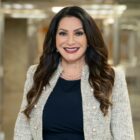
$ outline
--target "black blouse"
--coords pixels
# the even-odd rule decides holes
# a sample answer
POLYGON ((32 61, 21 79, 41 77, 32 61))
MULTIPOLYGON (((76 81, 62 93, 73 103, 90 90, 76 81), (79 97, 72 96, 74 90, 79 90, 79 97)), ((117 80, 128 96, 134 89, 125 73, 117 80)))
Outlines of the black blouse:
POLYGON ((83 119, 82 102, 80 86, 80 80, 73 80, 69 81, 64 79, 60 77, 58 80, 56 85, 48 99, 45 105, 43 112, 43 140, 84 140, 83 125, 83 119))

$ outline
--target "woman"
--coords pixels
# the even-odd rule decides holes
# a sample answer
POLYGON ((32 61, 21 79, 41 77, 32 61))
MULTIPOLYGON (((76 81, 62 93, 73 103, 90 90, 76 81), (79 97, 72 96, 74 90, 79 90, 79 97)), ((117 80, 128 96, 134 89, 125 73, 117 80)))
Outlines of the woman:
POLYGON ((131 113, 127 89, 124 74, 122 71, 113 68, 107 63, 108 59, 108 53, 100 32, 93 19, 82 8, 75 6, 63 8, 59 13, 57 13, 52 20, 44 42, 43 51, 39 64, 30 67, 27 73, 27 79, 25 84, 23 101, 21 107, 21 109, 16 122, 14 140, 113 140, 134 140, 134 136, 131 113))

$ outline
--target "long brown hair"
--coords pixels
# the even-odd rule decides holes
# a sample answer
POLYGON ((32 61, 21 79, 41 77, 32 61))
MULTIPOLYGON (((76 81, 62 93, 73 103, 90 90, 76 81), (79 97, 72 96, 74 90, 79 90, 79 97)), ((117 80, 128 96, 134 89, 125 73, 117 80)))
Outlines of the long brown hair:
POLYGON ((112 88, 114 84, 114 78, 115 76, 114 71, 108 63, 107 64, 108 58, 108 52, 102 37, 101 33, 92 17, 84 10, 81 8, 77 6, 69 6, 71 7, 66 7, 64 8, 59 12, 55 15, 50 24, 50 26, 45 38, 43 46, 43 52, 39 63, 33 78, 34 83, 33 84, 27 95, 27 103, 28 103, 24 111, 23 111, 25 115, 29 118, 29 116, 35 104, 37 103, 40 96, 42 92, 43 87, 50 83, 49 82, 53 74, 56 70, 59 64, 60 57, 61 57, 58 52, 57 54, 56 47, 56 34, 58 26, 59 23, 62 18, 66 17, 73 16, 77 18, 81 21, 85 33, 87 38, 88 46, 86 51, 86 55, 85 60, 89 68, 89 81, 90 85, 94 88, 94 92, 93 94, 100 103, 100 108, 104 115, 106 115, 108 111, 108 109, 111 104, 110 97, 112 92, 112 88))

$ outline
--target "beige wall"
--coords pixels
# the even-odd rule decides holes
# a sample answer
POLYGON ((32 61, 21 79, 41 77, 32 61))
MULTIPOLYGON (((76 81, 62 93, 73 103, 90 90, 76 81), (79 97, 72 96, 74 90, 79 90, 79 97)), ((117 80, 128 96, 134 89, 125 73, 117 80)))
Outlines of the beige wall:
POLYGON ((17 116, 17 112, 18 112, 22 96, 23 91, 23 87, 25 78, 25 74, 28 66, 28 60, 29 54, 27 40, 27 20, 25 19, 16 19, 9 18, 5 19, 5 31, 4 35, 3 62, 4 67, 3 96, 3 124, 2 126, 6 136, 6 140, 12 140, 14 124, 17 116))

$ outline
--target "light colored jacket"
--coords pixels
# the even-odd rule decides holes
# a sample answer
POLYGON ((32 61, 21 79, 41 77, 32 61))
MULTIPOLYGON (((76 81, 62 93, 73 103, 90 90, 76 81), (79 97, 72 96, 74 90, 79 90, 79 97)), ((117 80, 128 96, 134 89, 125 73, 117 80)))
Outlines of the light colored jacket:
MULTIPOLYGON (((112 98, 113 106, 109 108, 109 112, 107 116, 104 117, 103 114, 100 109, 99 105, 100 105, 93 95, 93 90, 95 89, 92 89, 88 82, 88 75, 89 77, 88 67, 85 65, 82 72, 81 85, 82 102, 83 112, 83 118, 84 134, 85 140, 134 140, 134 134, 131 113, 129 99, 128 94, 127 87, 124 74, 122 71, 115 69, 115 81, 112 94, 112 98)), ((42 115, 44 106, 58 79, 62 70, 61 66, 60 65, 53 76, 50 81, 50 85, 47 86, 43 88, 42 94, 38 102, 34 107, 30 115, 31 119, 28 121, 25 116, 22 112, 27 104, 26 97, 26 95, 33 83, 33 76, 36 69, 37 65, 32 65, 29 69, 27 73, 27 78, 25 83, 23 100, 22 103, 20 111, 18 115, 15 127, 14 134, 14 140, 43 140, 42 133, 42 115)), ((56 118, 57 120, 57 115, 56 118)))

